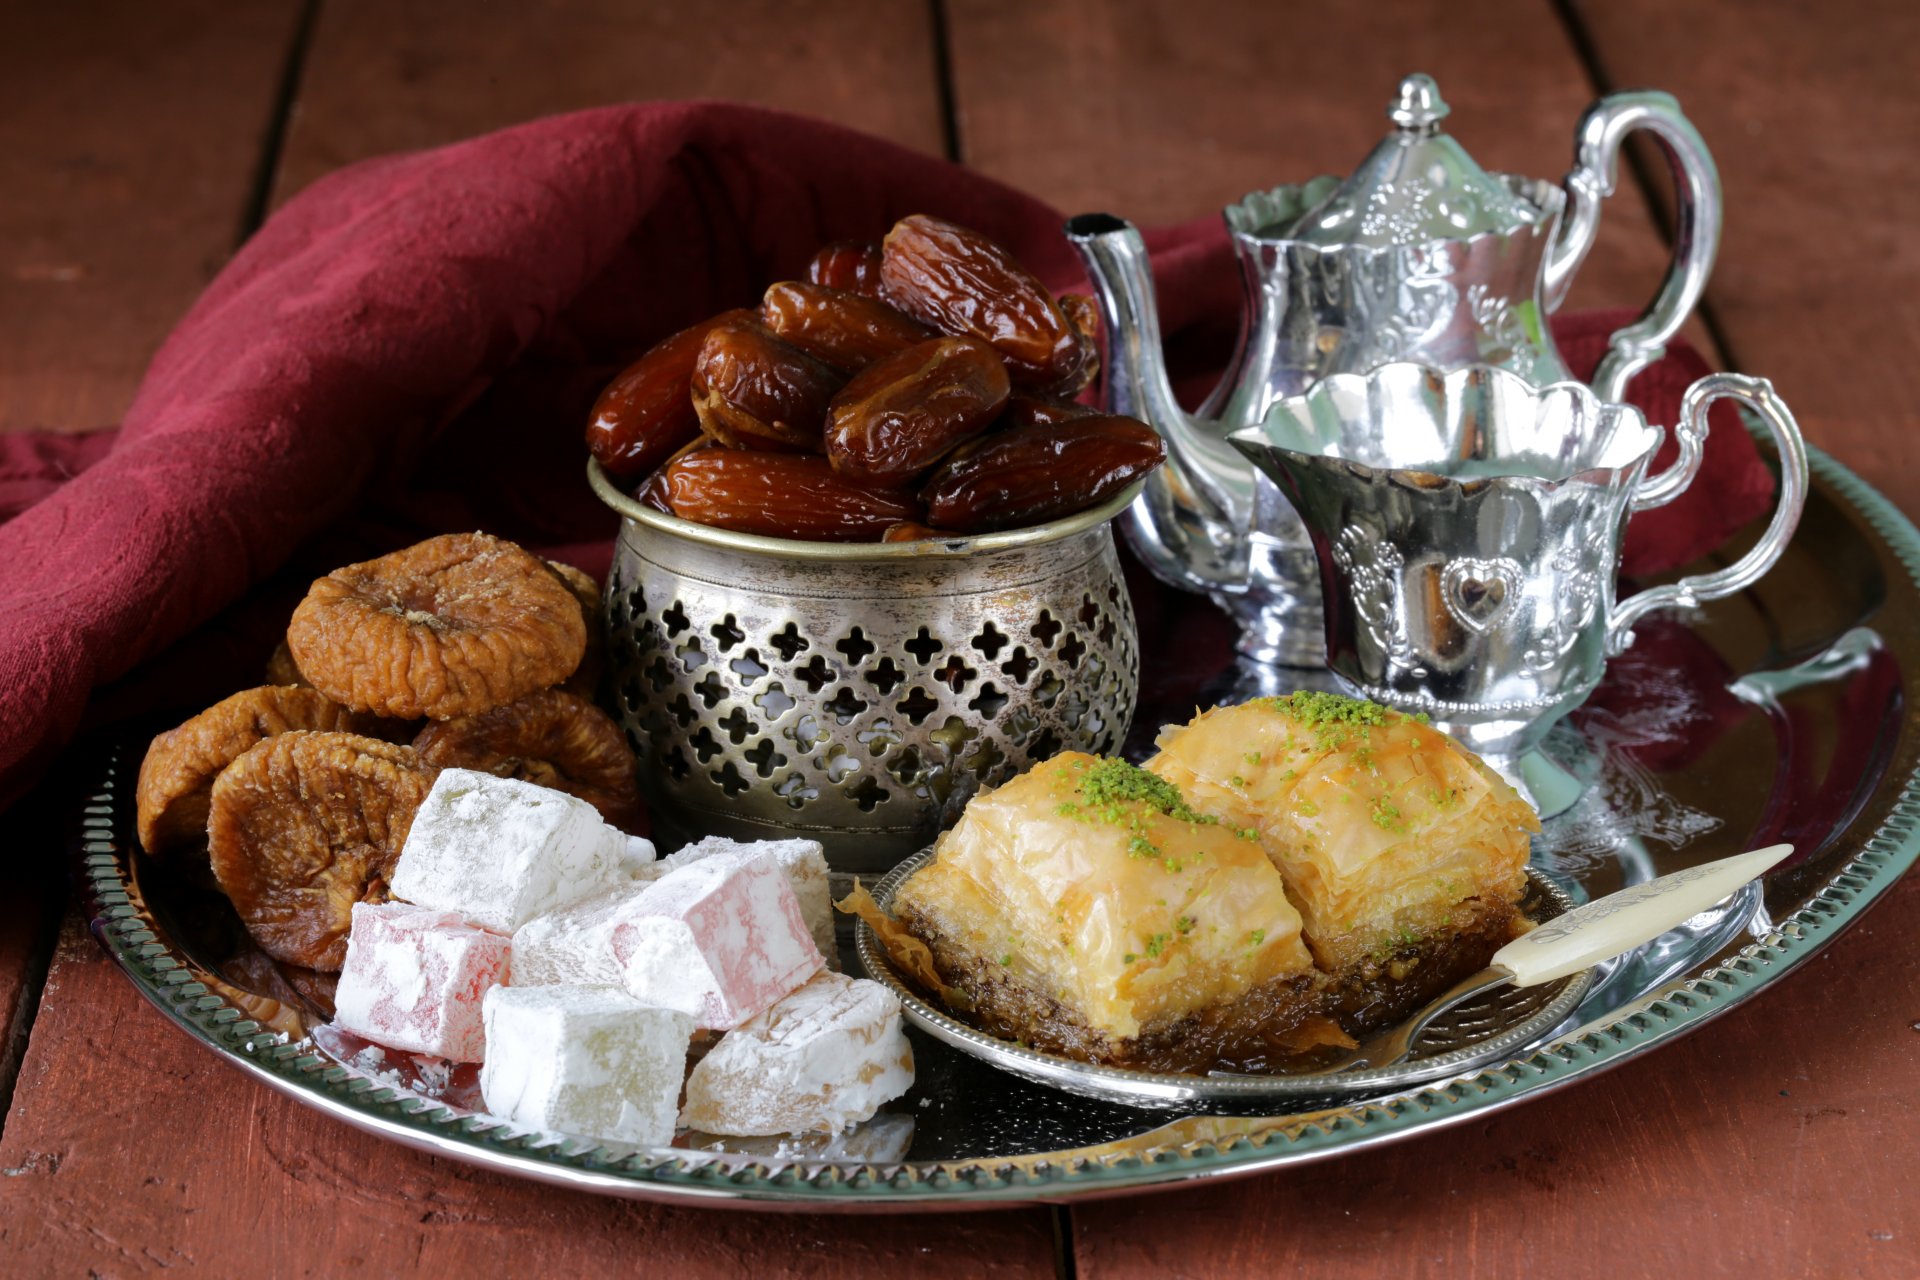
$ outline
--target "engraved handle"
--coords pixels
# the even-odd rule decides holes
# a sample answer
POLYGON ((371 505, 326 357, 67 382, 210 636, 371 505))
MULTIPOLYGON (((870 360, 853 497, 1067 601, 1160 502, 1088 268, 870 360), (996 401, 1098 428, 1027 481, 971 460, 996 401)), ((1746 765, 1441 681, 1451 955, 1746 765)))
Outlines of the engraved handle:
POLYGON ((1717 251, 1722 219, 1722 196, 1716 166, 1705 144, 1671 95, 1654 91, 1630 91, 1607 96, 1588 109, 1576 133, 1576 163, 1563 182, 1569 198, 1557 236, 1547 255, 1543 293, 1547 311, 1557 310, 1567 294, 1573 275, 1591 248, 1598 228, 1602 200, 1616 191, 1619 150, 1634 130, 1647 129, 1663 151, 1674 174, 1677 196, 1673 259, 1659 293, 1639 319, 1611 335, 1608 352, 1590 382, 1602 401, 1621 401, 1632 375, 1657 360, 1703 294, 1717 251))
POLYGON ((1508 943, 1493 955, 1490 968, 1508 972, 1514 986, 1532 986, 1579 972, 1599 962, 1641 946, 1730 895, 1792 854, 1792 844, 1776 845, 1689 868, 1617 892, 1569 911, 1508 943))
POLYGON ((1681 404, 1681 421, 1675 429, 1681 448, 1681 460, 1637 491, 1631 506, 1636 512, 1667 502, 1678 494, 1697 471, 1707 429, 1707 415, 1712 402, 1722 398, 1738 399, 1762 419, 1774 440, 1780 463, 1780 492, 1773 518, 1760 541, 1735 563, 1723 569, 1640 592, 1615 605, 1608 619, 1608 654, 1618 655, 1632 643, 1632 626, 1647 613, 1664 607, 1690 607, 1743 590, 1768 571, 1783 553, 1801 517, 1809 484, 1804 439, 1791 413, 1766 379, 1722 372, 1700 379, 1689 388, 1681 404))

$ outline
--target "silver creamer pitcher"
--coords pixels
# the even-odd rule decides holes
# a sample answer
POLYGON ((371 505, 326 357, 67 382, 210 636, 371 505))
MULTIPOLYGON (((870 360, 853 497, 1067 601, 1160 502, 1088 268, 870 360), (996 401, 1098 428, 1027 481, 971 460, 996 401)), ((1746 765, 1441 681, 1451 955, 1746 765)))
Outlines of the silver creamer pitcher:
POLYGON ((1082 214, 1066 224, 1097 288, 1108 344, 1106 395, 1112 411, 1144 418, 1167 440, 1169 457, 1125 518, 1129 536, 1156 575, 1176 586, 1209 594, 1242 626, 1241 652, 1261 661, 1314 667, 1321 662, 1318 586, 1306 533, 1286 503, 1225 441, 1229 433, 1260 422, 1274 403, 1331 374, 1364 372, 1389 361, 1416 361, 1445 370, 1479 363, 1506 369, 1539 386, 1571 378, 1546 325, 1594 240, 1601 200, 1614 191, 1619 149, 1632 130, 1648 129, 1672 162, 1678 189, 1674 263, 1658 296, 1641 318, 1616 333, 1591 385, 1603 401, 1619 401, 1632 374, 1657 359, 1701 296, 1714 260, 1720 229, 1720 191, 1712 156, 1669 94, 1639 91, 1610 95, 1589 108, 1576 133, 1576 165, 1561 184, 1483 171, 1439 125, 1449 111, 1430 77, 1406 77, 1389 114, 1396 126, 1353 174, 1252 193, 1223 212, 1243 274, 1242 332, 1227 372, 1196 413, 1182 411, 1168 383, 1145 244, 1133 226, 1108 214, 1082 214))
POLYGON ((1446 373, 1398 362, 1362 375, 1336 375, 1277 405, 1262 425, 1235 433, 1230 442, 1276 480, 1310 532, 1324 589, 1327 665, 1360 694, 1410 712, 1422 712, 1509 774, 1555 722, 1585 699, 1600 679, 1607 657, 1630 644, 1634 622, 1656 608, 1691 606, 1741 590, 1763 575, 1781 555, 1802 513, 1807 485, 1806 450, 1791 414, 1764 379, 1718 373, 1697 381, 1682 399, 1676 462, 1655 477, 1646 473, 1663 434, 1630 405, 1603 402, 1577 382, 1537 388, 1508 371, 1479 365, 1446 373), (1614 583, 1629 515, 1669 502, 1685 489, 1699 469, 1712 401, 1739 400, 1767 426, 1780 457, 1780 494, 1771 525, 1753 548, 1725 569, 1615 599, 1614 583))

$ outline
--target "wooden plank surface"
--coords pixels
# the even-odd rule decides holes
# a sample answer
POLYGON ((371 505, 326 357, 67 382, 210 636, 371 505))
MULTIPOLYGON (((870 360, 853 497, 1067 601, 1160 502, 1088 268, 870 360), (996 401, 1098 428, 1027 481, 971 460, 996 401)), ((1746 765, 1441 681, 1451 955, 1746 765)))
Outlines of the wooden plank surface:
MULTIPOLYGON (((1551 4, 1484 0, 1438 5, 1412 0, 1313 8, 1223 0, 1047 0, 970 0, 948 7, 960 154, 967 163, 1074 212, 1102 209, 1143 225, 1209 216, 1248 192, 1325 173, 1349 174, 1391 127, 1385 113, 1401 77, 1418 70, 1434 75, 1452 111, 1444 126, 1484 168, 1558 180, 1572 164, 1574 126, 1595 92, 1551 4)), ((1630 185, 1606 205, 1598 240, 1565 305, 1571 309, 1643 306, 1657 290, 1669 258, 1643 195, 1630 185)), ((1710 340, 1697 326, 1687 332, 1713 358, 1710 340)))
POLYGON ((1920 37, 1920 7, 1900 0, 1875 0, 1838 7, 1784 0, 1607 0, 1574 5, 1606 77, 1623 86, 1652 85, 1675 92, 1717 156, 1726 193, 1726 233, 1707 299, 1738 368, 1773 379, 1812 441, 1830 449, 1910 513, 1920 512, 1920 477, 1911 443, 1920 424, 1920 243, 1912 230, 1920 196, 1920 103, 1912 89, 1920 37))
POLYGON ((328 171, 371 155, 443 144, 548 114, 642 99, 724 98, 781 108, 841 122, 931 153, 943 153, 944 127, 936 83, 931 17, 926 5, 888 0, 732 0, 722 5, 633 4, 623 0, 548 0, 533 6, 474 6, 442 0, 328 0, 319 16, 274 189, 276 204, 328 171))
POLYGON ((117 423, 158 343, 233 251, 240 234, 298 7, 294 0, 265 0, 240 6, 209 0, 153 5, 114 0, 77 0, 57 5, 13 4, 0 9, 0 353, 0 430, 94 428, 117 423))
POLYGON ((550 1188, 412 1152, 336 1123, 257 1085, 173 1028, 139 996, 83 928, 70 919, 61 937, 33 1041, 0 1148, 0 1259, 32 1259, 32 1275, 125 1275, 182 1267, 210 1276, 269 1275, 582 1276, 629 1274, 740 1277, 775 1274, 1051 1276, 1053 1240, 1049 1216, 1040 1210, 932 1217, 861 1217, 727 1212, 629 1202, 550 1188))

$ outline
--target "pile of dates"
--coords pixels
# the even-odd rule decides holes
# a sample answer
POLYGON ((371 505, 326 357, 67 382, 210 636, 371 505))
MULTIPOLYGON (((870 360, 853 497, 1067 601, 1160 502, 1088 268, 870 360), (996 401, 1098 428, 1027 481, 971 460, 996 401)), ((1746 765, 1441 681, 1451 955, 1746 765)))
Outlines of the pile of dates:
POLYGON ((1093 300, 1071 295, 1056 299, 1002 247, 972 230, 924 214, 897 222, 880 245, 843 242, 824 247, 809 263, 806 280, 773 284, 756 310, 731 310, 666 338, 618 375, 598 397, 585 435, 606 474, 651 506, 692 522, 755 534, 819 541, 907 541, 1031 526, 1071 514, 1108 499, 1160 463, 1165 447, 1150 427, 1132 418, 1104 415, 1073 401, 1098 372, 1093 300))

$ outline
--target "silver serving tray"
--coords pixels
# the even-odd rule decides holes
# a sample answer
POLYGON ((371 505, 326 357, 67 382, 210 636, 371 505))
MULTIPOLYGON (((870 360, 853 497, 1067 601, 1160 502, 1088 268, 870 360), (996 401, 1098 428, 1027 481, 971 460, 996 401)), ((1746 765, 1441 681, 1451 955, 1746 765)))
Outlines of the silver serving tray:
MULTIPOLYGON (((1427 1026, 1404 1062, 1379 1068, 1269 1076, 1160 1073, 1094 1064, 1042 1052, 983 1033, 929 1000, 893 966, 877 934, 864 921, 856 924, 856 951, 864 972, 893 991, 910 1021, 940 1041, 1018 1077, 1076 1095, 1156 1110, 1204 1104, 1239 1108, 1287 1106, 1393 1092, 1514 1057, 1543 1040, 1574 1012, 1594 980, 1591 971, 1534 987, 1503 987, 1461 1004, 1427 1026)), ((1529 868, 1529 886, 1521 910, 1538 924, 1554 918, 1577 905, 1569 893, 1537 868, 1529 868)), ((935 857, 930 847, 899 864, 871 891, 880 908, 891 912, 897 888, 935 857)))
MULTIPOLYGON (((1556 746, 1596 779, 1586 801, 1548 823, 1533 861, 1578 899, 1776 840, 1791 840, 1802 852, 1736 898, 1599 972, 1575 1010, 1535 1048, 1453 1076, 1364 1097, 1188 1103, 1180 1115, 1080 1097, 1018 1079, 910 1027, 920 1071, 914 1090, 853 1140, 836 1145, 690 1137, 671 1149, 630 1150, 527 1131, 476 1113, 419 1072, 371 1072, 303 1031, 295 1001, 249 993, 223 978, 203 927, 208 905, 136 853, 131 795, 142 743, 113 753, 79 815, 79 865, 95 934, 140 992, 189 1035, 261 1083, 355 1127, 433 1153, 541 1181, 630 1198, 740 1206, 876 1211, 998 1206, 1119 1194, 1319 1160, 1470 1120, 1579 1081, 1685 1034, 1770 986, 1828 944, 1912 864, 1920 847, 1920 731, 1905 713, 1920 654, 1920 533, 1844 467, 1815 452, 1815 493, 1787 558, 1754 589, 1683 619, 1650 624, 1556 746)), ((1132 752, 1151 739, 1155 725, 1246 688, 1242 677, 1149 663, 1132 752)), ((1151 657, 1164 616, 1142 614, 1143 650, 1151 657)))

